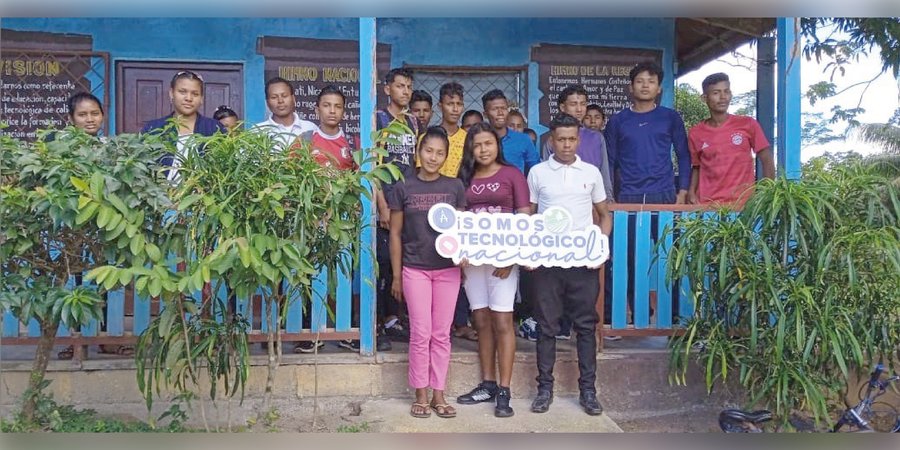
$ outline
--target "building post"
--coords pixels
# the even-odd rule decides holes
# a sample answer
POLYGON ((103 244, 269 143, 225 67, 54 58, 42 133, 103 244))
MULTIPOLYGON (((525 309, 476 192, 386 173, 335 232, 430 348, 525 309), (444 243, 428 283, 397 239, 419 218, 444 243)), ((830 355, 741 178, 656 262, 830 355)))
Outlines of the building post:
MULTIPOLYGON (((364 196, 361 200, 364 222, 360 237, 360 259, 359 268, 361 277, 359 314, 360 322, 360 354, 365 355, 374 355, 375 331, 376 280, 375 263, 375 231, 376 223, 374 209, 371 201, 364 196)), ((375 114, 377 81, 376 60, 376 21, 374 17, 360 17, 359 22, 360 115, 360 148, 366 150, 374 147, 372 136, 375 129, 375 114)), ((373 169, 373 163, 369 162, 360 167, 363 172, 373 169)), ((366 187, 371 194, 372 186, 366 182, 366 187)))
MULTIPOLYGON (((769 143, 775 143, 775 65, 776 60, 775 51, 775 37, 762 37, 757 40, 757 80, 756 103, 756 117, 769 143)), ((757 159, 757 180, 762 178, 762 163, 757 159)))
POLYGON ((801 174, 800 165, 801 137, 801 99, 802 95, 800 71, 801 55, 801 48, 799 28, 799 19, 791 17, 778 17, 776 23, 777 81, 777 129, 776 133, 777 143, 777 175, 792 179, 799 179, 801 174))

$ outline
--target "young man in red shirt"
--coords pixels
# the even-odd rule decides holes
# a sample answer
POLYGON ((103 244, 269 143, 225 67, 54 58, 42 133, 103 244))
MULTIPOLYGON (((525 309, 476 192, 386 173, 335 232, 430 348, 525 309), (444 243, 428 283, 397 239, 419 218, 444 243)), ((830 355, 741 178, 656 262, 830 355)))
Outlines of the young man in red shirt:
POLYGON ((770 145, 758 122, 751 117, 729 114, 728 110, 732 97, 729 78, 724 72, 709 75, 702 83, 703 97, 711 116, 690 129, 688 138, 692 164, 692 173, 688 196, 688 203, 703 203, 741 205, 749 198, 755 178, 755 168, 754 155, 762 162, 763 177, 774 178, 775 173, 774 160, 770 145))
POLYGON ((352 150, 348 141, 340 126, 344 117, 345 105, 345 96, 335 85, 328 85, 319 92, 316 104, 316 111, 319 117, 319 125, 317 129, 308 131, 302 134, 298 142, 294 144, 294 149, 298 148, 299 142, 310 142, 310 151, 317 161, 324 166, 345 170, 354 169, 355 165, 352 154, 352 150))

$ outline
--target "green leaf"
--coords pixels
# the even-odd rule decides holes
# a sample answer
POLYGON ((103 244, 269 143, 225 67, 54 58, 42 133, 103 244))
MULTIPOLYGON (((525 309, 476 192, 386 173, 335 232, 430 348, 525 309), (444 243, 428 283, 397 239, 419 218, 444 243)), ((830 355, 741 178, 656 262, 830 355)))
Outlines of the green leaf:
POLYGON ((171 330, 171 328, 176 318, 176 313, 175 308, 170 307, 163 310, 160 314, 160 319, 158 331, 158 336, 163 339, 167 338, 171 330))
POLYGON ((135 234, 131 239, 129 248, 132 254, 137 254, 141 253, 145 245, 144 240, 144 236, 139 234, 135 234))
POLYGON ((219 217, 219 219, 224 228, 230 228, 232 225, 234 221, 234 217, 231 213, 223 212, 219 217))
POLYGON ((87 192, 89 189, 88 183, 85 181, 79 178, 72 176, 71 175, 70 180, 71 184, 78 190, 82 192, 87 192))
POLYGON ((154 277, 149 280, 148 286, 148 292, 151 297, 158 297, 162 291, 162 281, 158 278, 154 277))
MULTIPOLYGON (((165 367, 168 368, 174 368, 178 360, 185 358, 184 349, 185 342, 178 336, 173 339, 166 354, 165 367)), ((166 337, 167 333, 160 337, 166 337)))
POLYGON ((199 194, 192 194, 183 198, 179 202, 177 210, 182 211, 188 208, 197 201, 203 197, 199 194))
POLYGON ((97 226, 101 228, 105 228, 105 227, 111 220, 114 213, 114 210, 106 206, 102 206, 100 209, 100 212, 97 219, 97 226))
POLYGON ((144 291, 147 286, 149 278, 148 276, 142 276, 138 278, 137 278, 135 282, 135 289, 139 292, 144 292, 144 291))
POLYGON ((76 217, 75 222, 78 225, 84 224, 86 222, 91 219, 101 204, 97 203, 90 203, 84 208, 80 210, 76 217))
POLYGON ((93 201, 90 197, 83 195, 79 197, 78 204, 78 210, 82 210, 85 206, 93 201))
POLYGON ((245 246, 239 246, 238 251, 239 255, 242 265, 246 268, 250 267, 251 261, 251 256, 249 247, 245 246))
POLYGON ((118 281, 120 285, 125 285, 131 282, 132 276, 132 272, 127 269, 123 269, 118 272, 120 273, 119 274, 118 281))
POLYGON ((130 210, 120 198, 114 193, 110 193, 106 198, 113 206, 117 210, 122 214, 126 215, 130 214, 130 210))
POLYGON ((94 172, 91 177, 90 182, 90 188, 91 192, 95 198, 99 199, 103 197, 104 181, 104 177, 102 173, 98 172, 94 172))
POLYGON ((161 258, 161 253, 159 248, 155 244, 147 242, 144 247, 144 249, 151 261, 158 262, 161 258))

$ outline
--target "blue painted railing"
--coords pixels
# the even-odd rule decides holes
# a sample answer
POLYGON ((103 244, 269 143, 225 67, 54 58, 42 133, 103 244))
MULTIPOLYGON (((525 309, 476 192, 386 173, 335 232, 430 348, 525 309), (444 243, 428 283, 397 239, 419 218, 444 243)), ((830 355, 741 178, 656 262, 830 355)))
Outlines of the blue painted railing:
MULTIPOLYGON (((331 305, 326 304, 327 296, 328 273, 322 270, 313 281, 313 298, 305 301, 296 296, 290 303, 282 327, 282 340, 287 342, 314 339, 327 340, 360 339, 359 329, 350 326, 353 315, 352 280, 338 270, 337 291, 331 305), (311 314, 308 327, 303 327, 305 314, 311 314), (329 307, 333 308, 333 321, 328 311, 329 307)), ((58 333, 58 344, 120 344, 136 342, 137 338, 149 325, 153 316, 158 313, 159 303, 144 296, 137 296, 130 288, 109 291, 107 297, 107 314, 104 321, 106 331, 101 331, 99 321, 95 320, 77 332, 73 332, 61 324, 58 333)), ((251 298, 237 298, 235 312, 245 317, 251 325, 250 341, 264 341, 268 326, 261 313, 267 309, 259 291, 251 298)), ((2 330, 3 345, 34 344, 40 335, 40 330, 36 321, 32 320, 24 327, 9 311, 3 311, 2 330)), ((228 293, 223 285, 214 295, 228 305, 228 293)), ((363 276, 362 283, 375 283, 363 276)), ((224 320, 224 315, 216 314, 217 320, 224 320)), ((278 313, 277 308, 273 313, 278 324, 278 313)), ((70 280, 69 286, 74 288, 74 280, 70 280)))
MULTIPOLYGON (((669 335, 679 332, 679 324, 694 314, 693 298, 687 282, 671 283, 666 281, 666 264, 673 241, 672 234, 664 235, 662 246, 656 246, 654 236, 663 236, 666 228, 677 228, 681 217, 702 214, 696 207, 668 205, 632 205, 618 204, 612 206, 613 230, 611 241, 611 300, 606 301, 611 309, 611 323, 599 329, 600 335, 669 335), (629 311, 627 281, 630 274, 634 274, 633 310, 629 311), (632 261, 628 257, 630 243, 634 250, 632 261)), ((318 330, 320 340, 360 339, 370 345, 374 343, 374 266, 364 255, 362 264, 361 295, 358 307, 353 302, 352 280, 342 273, 338 274, 337 291, 333 304, 333 320, 328 316, 326 300, 327 273, 319 273, 313 284, 314 294, 309 311, 304 309, 299 301, 293 301, 288 309, 283 328, 283 340, 287 342, 314 339, 318 330), (311 326, 303 327, 305 314, 311 314, 311 326), (357 314, 362 320, 360 326, 355 327, 351 320, 357 314)), ((105 331, 101 331, 98 323, 94 322, 76 334, 60 325, 60 344, 130 343, 149 326, 152 316, 151 300, 120 289, 109 293, 105 331)), ((3 317, 2 334, 4 344, 33 344, 40 333, 37 323, 33 321, 24 329, 8 311, 3 317)), ((260 316, 265 307, 257 293, 252 306, 249 298, 238 299, 235 309, 252 323, 251 341, 264 341, 267 326, 260 316)), ((606 306, 602 294, 597 308, 602 319, 606 306)), ((223 287, 215 294, 224 301, 228 295, 223 287)), ((370 249, 364 249, 363 254, 370 257, 370 249)), ((371 350, 362 349, 362 354, 371 354, 371 350)))
POLYGON ((673 234, 664 232, 667 228, 676 230, 680 219, 698 214, 696 205, 661 205, 615 204, 610 207, 613 217, 613 232, 610 240, 611 252, 611 268, 604 276, 604 283, 612 282, 611 297, 604 302, 602 293, 597 305, 601 319, 607 314, 612 320, 598 330, 601 335, 637 336, 644 335, 669 335, 679 332, 680 325, 694 314, 694 306, 689 284, 686 279, 671 283, 666 281, 666 266, 674 238, 673 234), (633 306, 629 306, 628 278, 633 276, 633 306), (662 240, 662 245, 656 246, 657 239, 662 240), (609 307, 613 308, 609 315, 605 309, 609 307), (627 256, 633 251, 633 259, 627 256))

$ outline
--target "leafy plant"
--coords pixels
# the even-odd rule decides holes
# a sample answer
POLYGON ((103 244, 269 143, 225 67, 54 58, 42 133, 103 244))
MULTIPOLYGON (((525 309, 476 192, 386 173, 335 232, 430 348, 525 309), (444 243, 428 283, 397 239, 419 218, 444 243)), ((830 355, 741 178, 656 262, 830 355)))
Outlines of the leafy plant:
MULTIPOLYGON (((44 431, 69 433, 78 432, 101 433, 124 432, 179 432, 186 431, 183 425, 183 421, 172 419, 165 428, 158 428, 146 423, 138 421, 129 421, 100 417, 94 409, 77 409, 70 405, 59 405, 51 395, 39 393, 36 399, 36 408, 34 417, 30 420, 24 418, 20 412, 10 420, 0 419, 0 432, 7 433, 15 433, 44 431)), ((47 388, 49 381, 45 380, 41 389, 47 388)))
MULTIPOLYGON (((246 337, 250 325, 239 316, 225 317, 226 306, 213 295, 226 289, 238 299, 248 299, 256 293, 262 296, 269 355, 266 388, 260 414, 270 410, 275 373, 281 358, 280 334, 291 302, 300 301, 308 313, 311 300, 325 302, 325 298, 313 298, 312 281, 321 269, 329 272, 328 296, 335 297, 337 270, 348 273, 358 260, 359 248, 357 237, 364 221, 360 214, 360 197, 370 195, 365 185, 378 180, 390 180, 397 169, 390 165, 381 165, 368 172, 342 171, 318 165, 306 146, 281 150, 274 138, 263 131, 253 130, 241 133, 201 138, 179 158, 178 182, 167 189, 173 208, 162 223, 155 246, 160 253, 132 260, 132 265, 102 266, 88 274, 99 282, 124 285, 133 279, 138 292, 160 297, 165 308, 140 338, 136 357, 139 362, 139 385, 150 409, 154 393, 161 396, 161 388, 170 386, 183 393, 196 389, 201 367, 205 367, 212 381, 210 396, 215 401, 219 379, 223 382, 229 398, 239 389, 243 395, 249 364, 246 337)), ((380 151, 354 154, 357 165, 373 164, 380 151)))
POLYGON ((820 161, 806 166, 803 181, 761 180, 740 214, 724 210, 681 220, 667 266, 669 280, 688 278, 697 312, 687 325, 686 334, 672 339, 672 379, 683 384, 692 349, 701 342, 698 358, 705 371, 707 388, 734 375, 748 392, 751 404, 761 402, 786 419, 792 411, 808 411, 818 420, 829 417, 828 406, 845 384, 850 370, 866 370, 874 360, 895 364, 900 337, 900 300, 895 289, 900 283, 900 229, 898 223, 900 191, 887 180, 858 163, 838 164, 825 169, 820 161))
POLYGON ((164 206, 165 199, 155 187, 155 174, 142 160, 155 161, 156 150, 126 137, 100 140, 72 127, 58 132, 40 132, 38 142, 27 143, 0 135, 0 209, 3 219, 0 229, 0 258, 4 275, 0 295, 0 305, 24 323, 36 319, 41 333, 22 411, 25 419, 32 420, 57 331, 60 323, 72 328, 102 319, 100 295, 94 287, 71 288, 66 285, 74 275, 83 273, 102 261, 121 259, 122 243, 133 236, 139 236, 146 225, 145 211, 164 206), (99 194, 115 201, 110 206, 97 204, 91 199, 99 194), (101 217, 96 223, 87 221, 93 214, 101 217))
POLYGON ((370 423, 363 421, 365 422, 350 424, 344 424, 337 427, 336 432, 341 433, 365 433, 370 432, 370 423))

